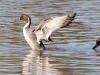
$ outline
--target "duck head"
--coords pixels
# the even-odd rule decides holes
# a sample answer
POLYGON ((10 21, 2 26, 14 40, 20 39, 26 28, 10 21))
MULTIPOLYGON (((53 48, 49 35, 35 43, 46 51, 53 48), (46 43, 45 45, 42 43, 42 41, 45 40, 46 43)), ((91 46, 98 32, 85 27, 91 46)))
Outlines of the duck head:
POLYGON ((91 49, 93 49, 97 48, 100 44, 100 39, 99 37, 96 41, 96 45, 91 49))
POLYGON ((20 20, 23 20, 27 22, 25 23, 30 23, 31 25, 31 19, 28 15, 24 14, 22 14, 20 18, 20 20))

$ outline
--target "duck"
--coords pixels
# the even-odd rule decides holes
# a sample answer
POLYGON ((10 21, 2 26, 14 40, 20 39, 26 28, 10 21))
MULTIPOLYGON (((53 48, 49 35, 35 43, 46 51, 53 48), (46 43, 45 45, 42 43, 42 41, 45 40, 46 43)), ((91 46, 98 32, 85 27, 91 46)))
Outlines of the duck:
POLYGON ((65 28, 67 26, 71 23, 72 23, 72 22, 74 19, 76 15, 76 13, 72 13, 74 14, 71 14, 63 16, 54 17, 48 18, 44 20, 41 21, 37 27, 33 28, 29 27, 31 26, 31 17, 30 16, 26 14, 22 14, 20 17, 20 20, 26 21, 26 23, 24 27, 23 28, 23 34, 25 38, 25 39, 33 51, 34 50, 44 50, 45 48, 44 43, 43 45, 43 40, 47 42, 48 42, 52 41, 51 36, 52 32, 53 32, 61 28, 65 28))
POLYGON ((99 37, 96 41, 96 43, 94 47, 91 49, 93 49, 97 48, 100 44, 100 39, 99 37))

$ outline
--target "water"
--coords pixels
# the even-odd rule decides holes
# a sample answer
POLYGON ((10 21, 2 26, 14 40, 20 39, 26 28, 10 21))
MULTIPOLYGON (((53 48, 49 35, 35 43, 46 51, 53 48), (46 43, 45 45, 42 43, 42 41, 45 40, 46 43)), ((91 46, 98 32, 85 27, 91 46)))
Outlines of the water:
POLYGON ((100 13, 99 15, 100 7, 100 1, 98 0, 92 1, 94 0, 45 0, 47 1, 41 0, 36 0, 38 1, 30 0, 15 0, 17 1, 12 0, 8 0, 4 1, 5 0, 0 0, 0 49, 0 75, 99 75, 100 73, 100 47, 98 47, 96 51, 91 48, 95 45, 95 41, 100 35, 99 31, 100 29, 100 13), (51 17, 56 16, 60 16, 72 13, 73 13, 76 12, 77 14, 76 18, 75 18, 74 22, 67 27, 62 29, 59 30, 61 31, 54 32, 52 35, 53 42, 49 44, 44 42, 46 47, 46 49, 43 53, 41 57, 38 56, 39 51, 32 51, 26 42, 23 36, 22 29, 26 22, 22 21, 18 20, 18 19, 23 13, 28 15, 31 16, 32 20, 32 27, 36 27, 39 23, 42 20, 51 17))

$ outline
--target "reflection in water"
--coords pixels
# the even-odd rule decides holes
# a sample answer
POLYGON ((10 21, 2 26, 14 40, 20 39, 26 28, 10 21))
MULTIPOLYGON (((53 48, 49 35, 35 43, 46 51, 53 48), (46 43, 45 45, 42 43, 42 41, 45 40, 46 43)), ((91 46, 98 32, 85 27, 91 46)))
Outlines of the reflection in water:
POLYGON ((37 75, 42 75, 40 74, 45 75, 49 75, 50 73, 49 74, 49 69, 50 65, 49 67, 48 57, 44 57, 40 56, 40 51, 36 50, 30 50, 30 52, 27 56, 26 54, 25 61, 23 63, 23 74, 28 75, 34 75, 32 74, 37 75))
POLYGON ((100 51, 99 51, 96 49, 93 50, 95 51, 97 56, 100 56, 100 51))
MULTIPOLYGON (((36 50, 30 50, 29 54, 27 54, 24 61, 23 62, 23 70, 22 74, 27 75, 34 75, 32 74, 36 75, 72 75, 71 72, 70 74, 68 70, 67 72, 69 73, 67 74, 62 68, 61 70, 57 68, 52 68, 55 67, 58 65, 59 66, 63 66, 63 64, 58 63, 60 64, 53 64, 49 62, 53 62, 55 61, 50 58, 50 55, 48 55, 42 54, 42 51, 36 50)), ((56 50, 51 52, 57 52, 56 51, 58 52, 59 55, 59 52, 64 52, 60 50, 60 51, 56 48, 54 48, 54 50, 56 50)), ((49 50, 46 50, 49 51, 50 50, 51 51, 52 47, 51 50, 50 48, 48 48, 49 50)), ((55 60, 56 63, 56 58, 55 60)), ((54 53, 50 53, 52 54, 54 53)), ((67 67, 66 69, 67 70, 67 67)))

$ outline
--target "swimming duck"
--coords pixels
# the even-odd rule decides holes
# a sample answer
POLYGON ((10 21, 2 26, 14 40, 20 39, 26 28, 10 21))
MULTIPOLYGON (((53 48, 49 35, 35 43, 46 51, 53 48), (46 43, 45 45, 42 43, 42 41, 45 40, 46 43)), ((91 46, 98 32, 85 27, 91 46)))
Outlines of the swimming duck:
POLYGON ((96 43, 94 47, 91 49, 93 49, 97 48, 100 44, 100 39, 99 37, 96 41, 96 43))
POLYGON ((67 16, 55 17, 46 19, 41 21, 39 25, 35 28, 30 28, 31 23, 31 19, 30 16, 29 16, 26 14, 22 14, 20 18, 20 20, 22 20, 26 21, 26 23, 24 27, 23 28, 23 33, 26 40, 29 45, 32 49, 39 50, 44 50, 45 48, 44 44, 43 44, 42 40, 45 40, 47 42, 52 41, 51 37, 50 36, 52 32, 61 28, 63 28, 67 26, 71 23, 72 23, 72 22, 74 19, 76 15, 76 13, 72 13, 74 14, 65 15, 67 16))

